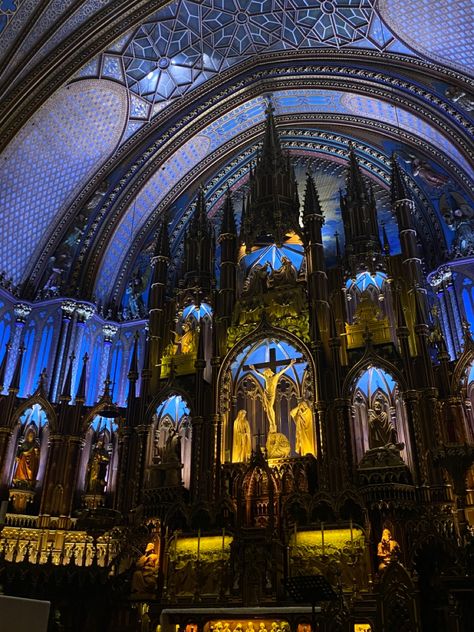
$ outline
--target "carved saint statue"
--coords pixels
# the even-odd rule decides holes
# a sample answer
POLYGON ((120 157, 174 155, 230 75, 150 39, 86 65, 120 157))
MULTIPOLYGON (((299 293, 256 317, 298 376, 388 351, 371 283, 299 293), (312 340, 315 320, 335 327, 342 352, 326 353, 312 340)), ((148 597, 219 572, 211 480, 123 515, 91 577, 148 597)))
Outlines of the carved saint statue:
POLYGON ((262 265, 256 264, 250 271, 244 284, 242 294, 245 295, 249 295, 253 296, 262 294, 266 292, 268 288, 268 264, 266 263, 262 265))
POLYGON ((33 429, 30 428, 27 432, 25 437, 18 447, 16 458, 16 467, 13 477, 13 481, 16 486, 20 486, 33 488, 36 482, 36 478, 39 467, 39 459, 40 453, 38 440, 33 429))
POLYGON ((396 560, 400 553, 400 549, 399 545, 392 537, 389 529, 383 529, 381 541, 378 544, 377 551, 377 555, 379 562, 378 570, 381 571, 387 567, 391 561, 396 560))
POLYGON ((182 484, 181 471, 183 465, 181 461, 181 437, 176 428, 171 427, 162 452, 161 465, 162 469, 165 471, 164 486, 171 487, 179 486, 182 484))
POLYGON ((267 367, 261 373, 251 364, 250 369, 263 377, 264 379, 263 407, 268 419, 270 433, 277 432, 276 420, 276 416, 274 407, 276 396, 277 385, 280 377, 291 367, 295 364, 296 360, 292 359, 288 365, 278 372, 274 373, 271 368, 267 367))
POLYGON ((270 277, 270 281, 274 287, 284 285, 294 285, 297 280, 297 272, 289 258, 284 255, 281 259, 281 267, 278 269, 273 269, 270 277))
POLYGON ((174 347, 176 352, 179 344, 180 349, 180 353, 185 354, 191 354, 196 353, 197 349, 197 331, 192 327, 192 323, 188 320, 185 320, 182 325, 182 334, 180 335, 175 332, 172 332, 175 337, 175 343, 174 347))
POLYGON ((91 454, 87 468, 86 481, 86 491, 90 494, 101 494, 105 492, 107 470, 110 460, 110 456, 104 446, 103 440, 99 439, 93 448, 91 454))
POLYGON ((157 585, 158 556, 155 552, 155 547, 153 543, 148 543, 144 554, 136 561, 136 569, 133 574, 131 587, 132 593, 153 593, 157 585))
MULTIPOLYGON (((382 403, 380 400, 376 400, 373 406, 373 409, 369 409, 369 449, 391 446, 398 447, 396 430, 393 425, 387 413, 383 409, 382 403)), ((399 449, 403 449, 402 445, 399 449)))
POLYGON ((249 422, 247 416, 246 410, 242 409, 238 413, 233 425, 233 462, 239 463, 248 461, 251 454, 251 434, 249 422))
POLYGON ((303 399, 295 408, 290 411, 290 414, 295 423, 296 429, 295 448, 297 453, 302 456, 309 454, 316 455, 314 436, 314 425, 313 414, 310 403, 306 400, 303 399))
POLYGON ((474 96, 470 94, 458 87, 451 86, 445 90, 446 96, 454 103, 458 103, 462 107, 468 112, 474 111, 474 96))

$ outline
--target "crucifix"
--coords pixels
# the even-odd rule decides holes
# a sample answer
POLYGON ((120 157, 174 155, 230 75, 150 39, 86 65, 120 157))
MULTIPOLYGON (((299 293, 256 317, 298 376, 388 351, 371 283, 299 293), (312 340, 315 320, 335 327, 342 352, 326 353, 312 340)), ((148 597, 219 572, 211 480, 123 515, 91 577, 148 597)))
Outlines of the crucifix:
POLYGON ((256 365, 244 365, 243 369, 251 371, 260 375, 264 380, 264 385, 262 405, 267 416, 269 424, 269 433, 277 433, 275 409, 274 408, 277 386, 280 376, 296 363, 306 362, 303 357, 296 359, 294 358, 290 360, 286 359, 280 360, 276 360, 276 350, 273 346, 269 351, 269 361, 260 363, 256 365), (278 370, 279 367, 283 367, 282 369, 278 370), (257 369, 263 369, 261 372, 257 369))

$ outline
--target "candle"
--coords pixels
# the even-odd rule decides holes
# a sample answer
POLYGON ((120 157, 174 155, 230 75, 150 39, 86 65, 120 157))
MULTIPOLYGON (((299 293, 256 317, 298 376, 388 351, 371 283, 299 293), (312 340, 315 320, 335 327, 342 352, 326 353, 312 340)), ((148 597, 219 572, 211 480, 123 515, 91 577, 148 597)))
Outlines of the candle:
POLYGON ((321 522, 321 529, 322 547, 322 555, 326 554, 325 553, 325 549, 324 534, 324 524, 325 523, 321 522))
POLYGON ((200 549, 201 531, 199 527, 198 531, 198 535, 197 550, 197 560, 199 563, 200 559, 200 549))

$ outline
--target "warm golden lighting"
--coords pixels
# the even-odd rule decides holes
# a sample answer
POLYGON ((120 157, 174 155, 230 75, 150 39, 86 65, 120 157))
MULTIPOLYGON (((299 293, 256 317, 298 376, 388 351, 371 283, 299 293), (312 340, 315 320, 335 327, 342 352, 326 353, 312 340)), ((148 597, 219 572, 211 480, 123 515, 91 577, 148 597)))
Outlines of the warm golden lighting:
POLYGON ((180 538, 176 544, 176 554, 185 556, 190 555, 198 556, 198 550, 201 557, 211 556, 222 553, 224 549, 228 555, 228 550, 233 539, 231 536, 220 536, 188 537, 180 538))
MULTIPOLYGON (((352 546, 356 548, 364 546, 364 535, 362 530, 355 527, 352 529, 330 529, 324 528, 324 544, 325 548, 341 549, 352 546)), ((315 531, 297 531, 296 537, 294 532, 290 539, 290 546, 295 546, 295 536, 296 538, 296 547, 299 548, 321 548, 323 540, 323 533, 320 529, 315 531)))

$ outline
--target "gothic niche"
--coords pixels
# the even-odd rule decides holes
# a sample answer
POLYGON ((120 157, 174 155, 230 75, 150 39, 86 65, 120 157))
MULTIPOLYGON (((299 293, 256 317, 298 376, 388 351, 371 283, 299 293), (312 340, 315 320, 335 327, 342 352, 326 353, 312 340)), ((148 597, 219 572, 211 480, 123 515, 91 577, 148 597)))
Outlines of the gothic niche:
POLYGON ((231 361, 230 369, 224 378, 226 382, 223 392, 230 395, 228 401, 221 402, 224 414, 224 461, 248 462, 257 445, 265 448, 268 458, 273 459, 310 455, 317 456, 316 444, 312 381, 306 359, 302 353, 286 341, 267 338, 249 345, 231 361))
MULTIPOLYGON (((162 360, 162 377, 169 376, 171 365, 177 374, 184 374, 193 373, 197 353, 199 337, 202 333, 204 340, 204 358, 210 358, 212 350, 211 332, 212 308, 206 302, 198 305, 193 303, 186 306, 179 315, 175 328, 170 331, 170 340, 165 350, 162 360)), ((205 379, 210 378, 208 366, 204 374, 205 379)))
POLYGON ((147 486, 151 488, 170 487, 179 487, 183 485, 189 490, 191 473, 191 435, 192 431, 189 407, 180 395, 172 395, 158 405, 155 415, 154 414, 149 437, 148 450, 147 486))
POLYGON ((106 503, 106 496, 112 493, 115 488, 118 453, 117 444, 117 434, 113 420, 96 415, 86 433, 80 469, 80 488, 83 493, 83 502, 87 508, 94 509, 106 503))
POLYGON ((359 465, 372 466, 397 465, 408 464, 411 468, 411 455, 405 406, 399 392, 399 387, 390 374, 377 367, 368 367, 358 378, 353 392, 352 403, 352 414, 353 430, 352 434, 353 452, 359 465))
POLYGON ((27 513, 28 506, 33 503, 36 489, 43 476, 47 453, 49 428, 47 415, 39 404, 34 404, 21 415, 11 441, 9 459, 12 464, 10 478, 11 485, 10 490, 10 499, 13 509, 17 513, 27 513))

